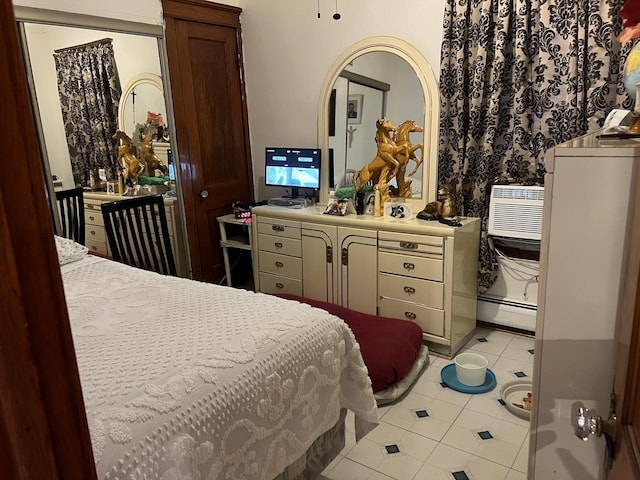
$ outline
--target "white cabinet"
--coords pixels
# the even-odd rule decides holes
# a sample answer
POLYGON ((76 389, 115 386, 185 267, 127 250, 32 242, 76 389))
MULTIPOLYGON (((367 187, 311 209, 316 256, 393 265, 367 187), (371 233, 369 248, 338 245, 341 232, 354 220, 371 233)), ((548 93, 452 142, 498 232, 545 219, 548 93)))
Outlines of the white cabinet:
POLYGON ((360 312, 414 321, 422 327, 424 340, 430 343, 431 349, 452 356, 474 332, 476 321, 477 284, 480 223, 478 219, 463 219, 461 227, 451 227, 438 223, 414 219, 400 220, 384 217, 350 215, 343 217, 323 215, 320 207, 297 209, 269 206, 253 208, 254 250, 254 275, 257 291, 269 293, 291 293, 312 299, 335 303, 360 312))
MULTIPOLYGON (((85 241, 86 245, 91 251, 104 256, 111 256, 107 240, 101 208, 101 204, 126 199, 131 197, 116 195, 111 195, 99 192, 85 192, 83 196, 84 198, 85 216, 85 241)), ((189 276, 185 258, 185 250, 180 232, 180 226, 178 222, 179 216, 178 212, 177 199, 173 198, 164 197, 164 203, 170 242, 172 247, 177 272, 178 276, 185 277, 189 276)))
POLYGON ((303 222, 301 226, 302 230, 302 269, 303 297, 331 303, 337 303, 338 269, 336 268, 340 261, 340 254, 337 248, 337 226, 303 222))
POLYGON ((256 290, 267 293, 284 293, 298 295, 302 295, 302 257, 301 226, 299 221, 263 217, 255 218, 253 222, 255 244, 254 251, 255 264, 259 267, 253 274, 256 281, 256 290))
POLYGON ((632 266, 636 260, 630 235, 640 180, 640 144, 634 139, 599 139, 597 131, 557 146, 547 151, 541 250, 533 382, 533 403, 531 423, 529 478, 539 480, 555 478, 581 478, 602 479, 608 476, 603 464, 606 447, 605 437, 592 437, 586 442, 575 437, 573 423, 578 401, 607 419, 616 370, 616 356, 619 345, 628 348, 628 339, 618 338, 625 300, 634 298, 637 292, 624 289, 628 275, 638 274, 632 266))
POLYGON ((377 315, 377 290, 376 286, 377 266, 376 254, 377 248, 377 231, 346 227, 339 227, 338 232, 340 251, 339 271, 340 275, 340 304, 348 308, 365 313, 377 315))

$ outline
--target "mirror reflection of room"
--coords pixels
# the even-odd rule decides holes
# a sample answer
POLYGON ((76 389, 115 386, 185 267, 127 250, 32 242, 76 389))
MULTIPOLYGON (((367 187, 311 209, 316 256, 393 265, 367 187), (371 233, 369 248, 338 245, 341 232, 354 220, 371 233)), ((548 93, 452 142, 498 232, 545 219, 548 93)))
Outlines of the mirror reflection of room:
MULTIPOLYGON (((334 170, 331 187, 337 187, 350 183, 354 173, 361 169, 376 157, 376 144, 373 140, 376 133, 376 121, 382 117, 387 117, 395 127, 407 120, 416 120, 419 124, 424 118, 424 93, 414 70, 404 59, 390 52, 368 52, 356 58, 346 66, 334 84, 331 102, 333 108, 329 120, 334 128, 330 128, 329 147, 333 150, 334 170)), ((412 175, 411 192, 413 198, 421 198, 422 174, 421 165, 408 165, 408 174, 418 167, 417 171, 412 175)), ((423 133, 416 133, 411 136, 411 141, 415 144, 423 143, 423 133)), ((417 151, 417 157, 422 160, 422 151, 417 151)), ((395 178, 390 183, 396 187, 397 183, 395 178)))
MULTIPOLYGON (((151 133, 150 146, 165 165, 169 163, 169 139, 166 127, 166 109, 162 88, 152 83, 139 83, 127 93, 130 82, 142 74, 162 78, 157 41, 155 37, 71 27, 25 23, 24 29, 43 137, 43 149, 57 190, 64 190, 77 186, 83 187, 87 190, 107 191, 107 181, 116 184, 124 167, 118 156, 119 142, 112 137, 122 128, 133 144, 133 152, 144 166, 144 160, 139 148, 144 145, 144 135, 151 133), (122 126, 119 117, 125 119, 122 126)), ((165 176, 163 171, 144 172, 145 177, 165 176)), ((167 175, 163 180, 171 186, 167 175)))

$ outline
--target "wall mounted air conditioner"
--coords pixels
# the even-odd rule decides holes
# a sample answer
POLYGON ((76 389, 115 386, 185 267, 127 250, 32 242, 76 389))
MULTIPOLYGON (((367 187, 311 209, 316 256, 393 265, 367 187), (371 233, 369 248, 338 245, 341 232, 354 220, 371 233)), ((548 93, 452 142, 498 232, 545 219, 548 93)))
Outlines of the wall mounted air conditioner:
POLYGON ((502 237, 537 240, 541 239, 543 212, 544 187, 540 186, 505 185, 493 185, 491 191, 488 232, 491 235, 502 237))

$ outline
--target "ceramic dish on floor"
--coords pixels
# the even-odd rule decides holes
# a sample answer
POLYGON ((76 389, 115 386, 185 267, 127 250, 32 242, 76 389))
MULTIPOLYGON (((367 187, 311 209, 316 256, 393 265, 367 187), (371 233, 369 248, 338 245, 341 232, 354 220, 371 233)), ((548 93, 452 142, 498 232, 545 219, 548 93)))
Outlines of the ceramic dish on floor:
POLYGON ((472 394, 485 393, 496 387, 496 378, 494 373, 489 369, 486 370, 486 375, 484 383, 478 386, 472 386, 466 385, 460 382, 457 377, 456 374, 455 364, 452 363, 442 368, 441 373, 441 378, 443 383, 454 390, 464 393, 472 394))
POLYGON ((524 400, 532 391, 532 382, 529 380, 516 380, 514 381, 505 383, 501 389, 501 397, 505 403, 506 408, 515 415, 526 420, 530 420, 531 411, 524 408, 524 400))

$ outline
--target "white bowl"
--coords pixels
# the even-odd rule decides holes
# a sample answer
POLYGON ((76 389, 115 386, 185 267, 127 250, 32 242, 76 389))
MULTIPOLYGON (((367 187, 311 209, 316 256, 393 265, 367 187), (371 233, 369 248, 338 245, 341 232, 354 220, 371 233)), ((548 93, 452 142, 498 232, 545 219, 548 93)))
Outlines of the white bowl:
POLYGON ((468 386, 480 386, 486 381, 486 372, 488 364, 488 360, 481 355, 469 352, 465 352, 455 357, 454 360, 457 379, 461 383, 468 386))

